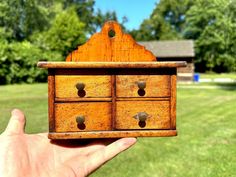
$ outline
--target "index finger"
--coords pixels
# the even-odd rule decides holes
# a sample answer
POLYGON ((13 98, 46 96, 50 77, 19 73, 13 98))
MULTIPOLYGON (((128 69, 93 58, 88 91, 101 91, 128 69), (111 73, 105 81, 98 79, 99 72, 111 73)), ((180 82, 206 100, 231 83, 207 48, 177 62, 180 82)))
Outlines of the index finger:
POLYGON ((136 143, 136 138, 122 138, 118 140, 103 148, 102 148, 95 152, 89 155, 84 167, 86 170, 87 174, 89 174, 95 170, 99 167, 106 162, 110 160, 120 153, 124 151, 136 143))

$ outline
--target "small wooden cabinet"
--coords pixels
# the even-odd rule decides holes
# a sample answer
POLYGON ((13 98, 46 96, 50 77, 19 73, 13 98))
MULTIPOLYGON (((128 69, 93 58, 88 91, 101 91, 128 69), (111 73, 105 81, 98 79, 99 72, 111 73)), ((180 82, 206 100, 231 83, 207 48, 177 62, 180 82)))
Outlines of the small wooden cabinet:
POLYGON ((101 32, 94 34, 88 42, 67 56, 66 62, 38 62, 39 67, 48 69, 49 113, 49 138, 54 139, 100 138, 134 137, 141 136, 176 136, 176 68, 186 66, 186 62, 157 62, 155 56, 144 48, 136 43, 128 34, 124 34, 119 26, 115 21, 105 23, 101 32), (114 36, 109 36, 112 30, 114 36))

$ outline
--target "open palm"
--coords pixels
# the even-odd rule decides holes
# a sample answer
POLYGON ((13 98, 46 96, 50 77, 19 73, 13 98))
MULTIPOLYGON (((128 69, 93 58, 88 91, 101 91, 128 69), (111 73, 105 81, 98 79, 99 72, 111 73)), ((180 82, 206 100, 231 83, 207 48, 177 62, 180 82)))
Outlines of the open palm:
POLYGON ((74 140, 52 141, 49 140, 46 133, 36 134, 25 134, 24 131, 25 121, 24 114, 19 110, 16 109, 12 111, 12 116, 6 129, 0 136, 0 173, 4 176, 17 177, 28 176, 32 177, 48 176, 75 177, 86 176, 98 168, 103 164, 121 152, 132 146, 136 142, 136 138, 123 138, 115 141, 110 139, 94 140, 74 140))

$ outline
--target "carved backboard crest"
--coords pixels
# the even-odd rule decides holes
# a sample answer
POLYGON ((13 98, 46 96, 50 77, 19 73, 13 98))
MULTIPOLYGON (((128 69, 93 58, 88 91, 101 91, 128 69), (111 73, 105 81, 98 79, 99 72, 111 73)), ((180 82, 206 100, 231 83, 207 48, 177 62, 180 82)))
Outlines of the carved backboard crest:
POLYGON ((117 22, 113 21, 107 21, 104 25, 99 33, 95 33, 84 45, 78 47, 78 49, 69 54, 66 59, 67 62, 73 61, 77 62, 81 61, 85 62, 86 61, 103 61, 112 62, 110 61, 119 62, 135 62, 156 61, 156 57, 149 51, 142 46, 136 43, 136 42, 129 34, 123 33, 121 26, 117 22))

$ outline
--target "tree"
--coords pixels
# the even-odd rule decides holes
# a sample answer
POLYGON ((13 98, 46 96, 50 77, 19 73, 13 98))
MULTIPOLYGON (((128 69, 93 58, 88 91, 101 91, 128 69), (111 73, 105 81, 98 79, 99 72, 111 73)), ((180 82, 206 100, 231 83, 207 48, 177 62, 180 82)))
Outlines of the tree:
POLYGON ((75 49, 78 45, 83 44, 86 40, 86 32, 84 31, 85 23, 81 22, 77 15, 74 7, 70 7, 69 9, 63 11, 56 16, 54 22, 53 20, 51 28, 48 31, 43 33, 42 36, 44 36, 45 40, 46 41, 44 41, 50 50, 57 51, 61 52, 63 56, 65 56, 70 52, 75 49))
POLYGON ((21 41, 25 39, 35 32, 36 31, 41 31, 48 27, 49 25, 49 14, 47 9, 50 4, 45 1, 42 4, 40 1, 36 0, 4 0, 6 1, 1 1, 0 6, 0 27, 6 28, 5 29, 5 30, 12 33, 12 38, 15 40, 21 41))
POLYGON ((198 0, 191 8, 186 15, 186 28, 184 34, 185 38, 195 40, 196 64, 197 70, 203 72, 209 70, 219 72, 223 72, 236 71, 236 33, 235 35, 236 27, 236 5, 236 1, 224 0, 198 0))
POLYGON ((161 0, 156 6, 151 15, 149 19, 145 19, 142 23, 139 30, 134 30, 130 32, 135 38, 137 40, 157 40, 178 39, 183 38, 183 32, 185 21, 185 15, 189 8, 192 6, 193 2, 192 0, 175 0, 177 1, 169 0, 161 0))
MULTIPOLYGON (((119 21, 118 20, 118 19, 115 11, 108 11, 104 13, 99 9, 96 12, 94 8, 95 0, 63 0, 64 9, 74 6, 77 14, 80 19, 85 25, 85 31, 86 31, 91 35, 98 31, 106 21, 111 20, 119 21)), ((121 21, 124 22, 125 24, 125 21, 121 21)))
POLYGON ((109 20, 113 20, 118 21, 116 14, 114 11, 109 11, 104 14, 102 12, 99 8, 98 11, 96 13, 94 20, 93 27, 94 31, 92 32, 97 32, 100 28, 101 30, 102 25, 107 21, 109 20))
POLYGON ((25 83, 29 83, 46 81, 47 75, 46 71, 38 69, 36 65, 39 60, 45 60, 43 61, 51 60, 49 61, 56 60, 61 60, 62 57, 60 53, 54 51, 44 50, 40 48, 26 40, 21 42, 14 41, 9 42, 8 39, 11 34, 5 32, 3 28, 0 28, 0 81, 0 85, 5 84, 20 83, 24 82, 25 83))
POLYGON ((85 28, 84 29, 91 34, 95 33, 94 32, 94 26, 93 28, 94 20, 94 8, 95 1, 93 0, 65 0, 64 3, 64 7, 68 7, 66 8, 73 6, 75 7, 75 10, 77 14, 81 21, 85 24, 85 28))

